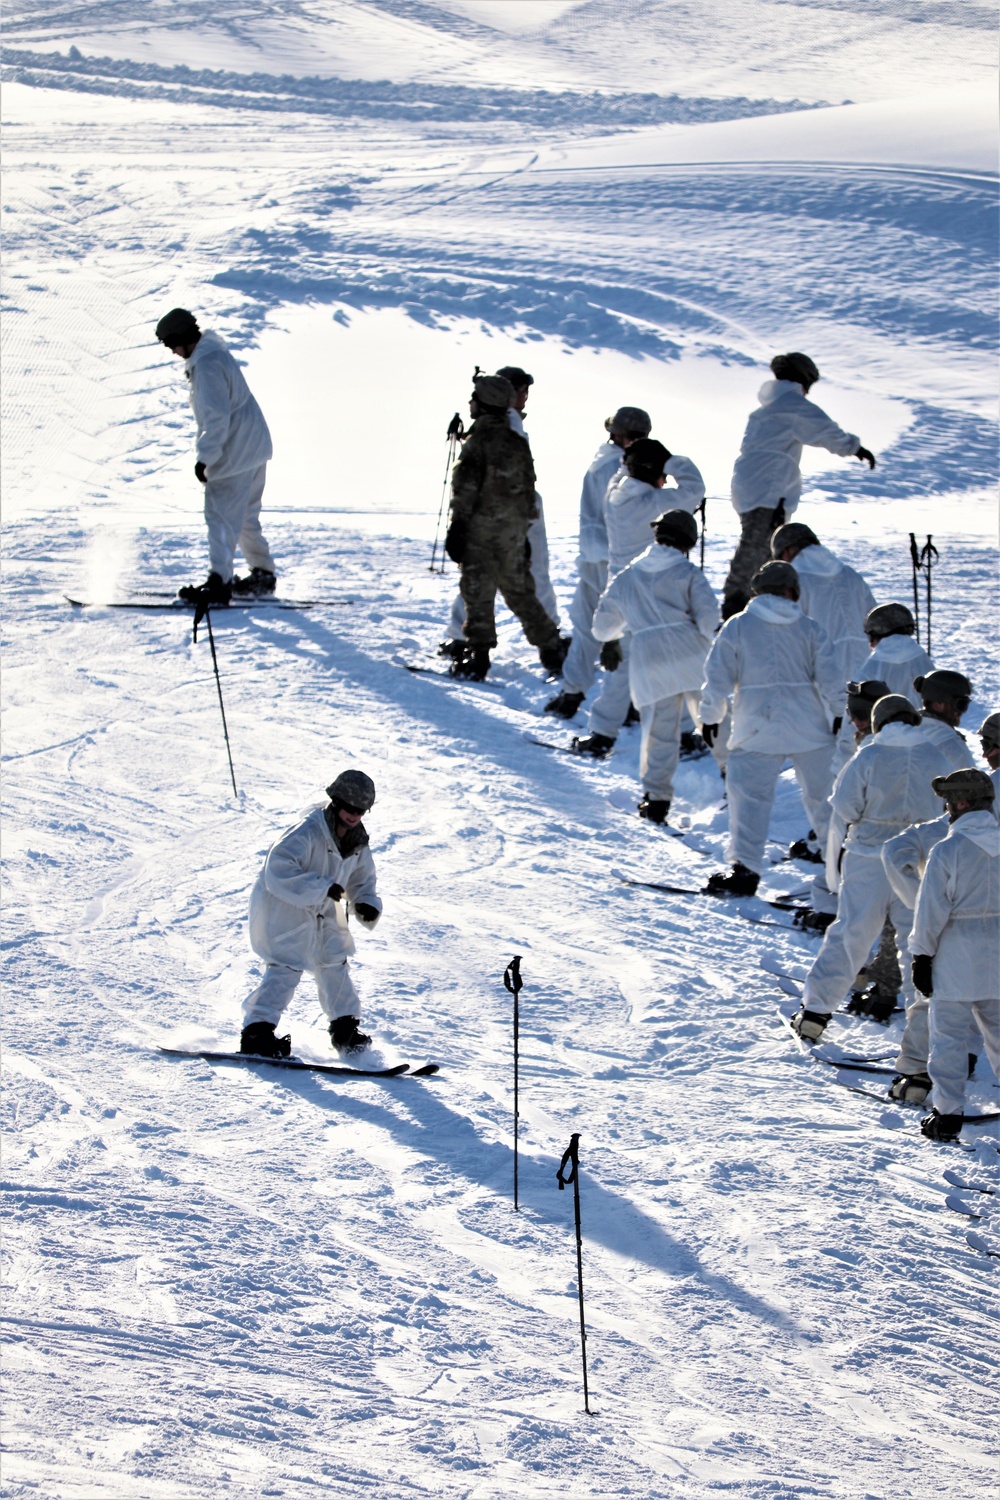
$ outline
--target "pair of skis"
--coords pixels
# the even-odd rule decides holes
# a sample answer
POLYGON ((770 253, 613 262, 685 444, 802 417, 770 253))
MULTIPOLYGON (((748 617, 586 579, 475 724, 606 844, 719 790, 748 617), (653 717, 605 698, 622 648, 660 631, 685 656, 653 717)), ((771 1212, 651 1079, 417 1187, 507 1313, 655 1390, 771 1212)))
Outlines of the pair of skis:
POLYGON ((161 1046, 157 1049, 164 1055, 204 1059, 210 1061, 279 1068, 288 1071, 303 1071, 348 1078, 364 1078, 389 1079, 406 1076, 410 1078, 430 1078, 439 1071, 439 1064, 427 1063, 415 1068, 405 1062, 388 1068, 367 1068, 307 1061, 295 1057, 272 1058, 254 1054, 208 1050, 183 1049, 161 1046))

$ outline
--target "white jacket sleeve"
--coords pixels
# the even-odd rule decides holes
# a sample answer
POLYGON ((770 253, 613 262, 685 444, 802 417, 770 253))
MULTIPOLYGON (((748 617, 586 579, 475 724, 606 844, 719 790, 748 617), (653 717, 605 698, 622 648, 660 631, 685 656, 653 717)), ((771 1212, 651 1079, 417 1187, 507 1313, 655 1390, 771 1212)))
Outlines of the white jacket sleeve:
POLYGON ((737 677, 737 653, 732 634, 724 629, 715 639, 705 665, 705 683, 702 690, 700 713, 702 723, 719 724, 724 719, 737 677))
POLYGON ((701 570, 696 570, 692 573, 689 597, 689 606, 692 618, 696 628, 707 644, 711 645, 720 619, 719 603, 715 594, 701 570))
POLYGON ((620 579, 626 577, 624 573, 614 579, 601 597, 594 614, 591 631, 595 639, 601 642, 618 639, 625 633, 627 624, 625 615, 618 601, 621 590, 620 579))
POLYGON ((221 459, 230 431, 232 420, 232 396, 223 358, 206 357, 193 366, 191 372, 191 401, 197 425, 196 449, 197 459, 209 469, 221 459))
POLYGON ((839 772, 830 795, 831 818, 825 854, 825 870, 828 887, 832 891, 839 889, 841 857, 849 826, 859 817, 864 805, 864 782, 863 769, 859 772, 856 755, 839 772))
POLYGON ((382 903, 376 891, 376 872, 373 858, 369 847, 365 845, 360 851, 355 865, 348 879, 346 893, 352 912, 364 926, 370 929, 377 925, 378 916, 373 920, 368 920, 357 914, 356 908, 359 903, 369 905, 381 915, 382 903))
POLYGON ((857 436, 842 429, 815 403, 805 400, 795 407, 793 425, 796 439, 804 445, 820 447, 840 456, 850 456, 856 454, 861 441, 857 436))
POLYGON ((664 474, 675 481, 676 488, 666 485, 663 492, 664 499, 663 510, 680 509, 692 514, 697 510, 705 496, 706 488, 702 475, 696 465, 687 457, 675 454, 665 463, 664 474))
POLYGON ((269 852, 264 865, 264 883, 269 893, 294 906, 318 910, 324 902, 331 882, 326 876, 309 870, 305 864, 311 847, 308 835, 301 827, 294 830, 275 844, 269 852))
POLYGON ((817 688, 832 718, 845 716, 846 684, 841 670, 834 645, 827 633, 821 627, 817 626, 814 650, 814 671, 817 688))
POLYGON ((911 909, 915 908, 921 880, 932 848, 948 835, 949 819, 947 815, 931 821, 913 825, 885 843, 881 856, 890 886, 898 897, 911 909))
POLYGON ((934 850, 928 862, 920 887, 916 903, 913 926, 909 944, 911 954, 932 956, 936 954, 941 936, 952 914, 952 909, 948 891, 950 871, 947 860, 941 857, 934 858, 934 850))

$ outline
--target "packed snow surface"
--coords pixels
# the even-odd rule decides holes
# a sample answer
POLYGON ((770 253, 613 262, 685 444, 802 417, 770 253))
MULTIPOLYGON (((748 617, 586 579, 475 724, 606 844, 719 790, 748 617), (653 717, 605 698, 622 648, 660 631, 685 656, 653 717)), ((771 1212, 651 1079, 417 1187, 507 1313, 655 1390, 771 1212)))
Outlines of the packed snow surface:
MULTIPOLYGON (((762 902, 710 903, 626 885, 614 872, 693 888, 726 859, 725 790, 710 760, 685 764, 670 818, 685 839, 639 822, 636 730, 599 766, 561 755, 572 729, 541 714, 553 690, 508 614, 487 685, 409 674, 401 662, 432 664, 457 579, 429 571, 453 410, 465 411, 472 367, 519 363, 536 375, 527 415, 563 607, 573 591, 578 486, 611 410, 625 402, 650 409, 656 435, 700 464, 708 482, 706 574, 720 586, 736 532, 726 490, 743 424, 776 349, 806 348, 824 373, 814 396, 879 455, 877 469, 813 453, 800 514, 887 599, 912 599, 908 533, 934 537, 933 654, 975 682, 967 730, 996 706, 995 165, 979 99, 993 67, 987 7, 964 1, 445 3, 23 3, 7 9, 4 383, 5 1405, 3 1494, 18 1497, 398 1496, 978 1500, 994 1488, 1000 1132, 969 1126, 957 1148, 922 1141, 917 1111, 848 1088, 795 1045, 777 1010, 801 982, 818 944, 762 902), (353 966, 380 1059, 442 1064, 434 1080, 351 1081, 162 1056, 157 1045, 231 1048, 257 968, 246 945, 246 899, 266 848, 347 764, 370 771, 379 792, 369 823, 386 914, 353 966), (285 597, 315 608, 216 612, 213 627, 239 796, 232 795, 209 644, 185 615, 98 607, 205 576, 207 556, 181 365, 152 339, 157 317, 180 303, 231 340, 276 438, 264 514, 285 597), (571 1195, 556 1190, 555 1167, 578 1130, 592 1417, 583 1415, 571 1195), (513 1205, 511 1003, 501 973, 522 954, 520 1212, 513 1205)), ((287 1016, 299 1056, 331 1057, 310 981, 287 1016)), ((837 1019, 837 1045, 891 1059, 900 1029, 837 1019)), ((794 783, 785 775, 771 828, 774 857, 806 828, 794 783)), ((1000 1091, 984 1060, 969 1087, 969 1109, 1000 1108, 1000 1091)), ((764 882, 770 895, 804 890, 808 869, 776 862, 764 882)))

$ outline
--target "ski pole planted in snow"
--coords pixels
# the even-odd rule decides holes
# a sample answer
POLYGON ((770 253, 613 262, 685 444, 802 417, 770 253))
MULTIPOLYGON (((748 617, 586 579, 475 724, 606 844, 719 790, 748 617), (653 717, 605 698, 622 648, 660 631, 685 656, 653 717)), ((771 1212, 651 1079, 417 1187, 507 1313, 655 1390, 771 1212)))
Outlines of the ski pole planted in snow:
POLYGON ((700 552, 700 569, 704 572, 705 552, 706 510, 707 500, 707 496, 704 496, 698 508, 701 519, 700 552))
POLYGON ((579 1160, 578 1151, 579 1133, 572 1133, 569 1145, 564 1153, 556 1175, 560 1191, 572 1183, 574 1191, 574 1202, 578 1290, 584 1405, 586 1413, 590 1416, 586 1344, 582 1263, 582 1247, 579 1178, 579 1160))
POLYGON ((921 563, 925 570, 926 629, 926 648, 929 655, 931 654, 932 584, 932 569, 933 561, 939 557, 938 551, 933 544, 932 536, 928 534, 926 542, 920 553, 921 563))
POLYGON ((446 504, 449 478, 455 459, 458 443, 465 434, 460 414, 456 411, 447 429, 448 450, 440 504, 432 552, 432 559, 429 570, 444 572, 445 555, 442 543, 441 564, 437 565, 437 555, 441 526, 446 504))
POLYGON ((916 638, 919 643, 919 604, 918 575, 920 568, 920 556, 914 533, 910 533, 909 538, 912 575, 913 605, 916 638))
POLYGON ((211 621, 210 610, 207 606, 199 606, 196 610, 194 618, 192 639, 196 643, 198 626, 203 617, 207 625, 213 666, 217 688, 228 760, 234 796, 239 796, 236 784, 225 712, 215 644, 211 621))
POLYGON ((518 1187, 518 1143, 519 1109, 519 994, 523 984, 520 972, 521 955, 515 955, 505 969, 503 977, 505 987, 513 997, 513 1046, 514 1068, 514 1209, 519 1210, 518 1187))

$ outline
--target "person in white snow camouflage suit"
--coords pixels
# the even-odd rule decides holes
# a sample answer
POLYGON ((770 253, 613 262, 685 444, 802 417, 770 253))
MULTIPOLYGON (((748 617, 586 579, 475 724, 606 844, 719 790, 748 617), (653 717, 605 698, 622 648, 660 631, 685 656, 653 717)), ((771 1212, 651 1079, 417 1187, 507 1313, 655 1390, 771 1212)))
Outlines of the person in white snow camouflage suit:
POLYGON ((821 374, 810 356, 795 352, 774 357, 769 365, 775 378, 764 383, 758 394, 759 408, 749 417, 732 477, 731 498, 741 522, 741 539, 734 554, 724 588, 723 619, 740 612, 748 602, 750 580, 767 557, 771 534, 791 518, 798 505, 802 484, 800 463, 803 446, 818 446, 840 456, 854 456, 875 468, 875 456, 860 444, 858 437, 841 429, 822 409, 805 398, 821 374))
POLYGON ((874 607, 866 617, 863 626, 872 651, 861 669, 865 676, 886 681, 891 692, 907 696, 916 708, 921 706, 920 696, 914 685, 915 677, 932 672, 935 664, 916 638, 914 617, 906 605, 894 601, 874 607))
MULTIPOLYGON (((830 799, 835 827, 846 832, 828 842, 827 878, 832 889, 840 888, 836 921, 829 928, 804 984, 802 1008, 792 1020, 793 1028, 808 1042, 821 1037, 833 1011, 840 1006, 888 917, 892 921, 899 951, 907 1009, 915 1004, 915 992, 909 978, 908 951, 911 911, 891 887, 880 855, 887 840, 911 825, 936 818, 941 811, 938 796, 931 790, 932 779, 948 769, 948 760, 922 723, 916 710, 903 695, 890 695, 877 701, 872 712, 873 739, 862 746, 838 776, 830 799)), ((908 1074, 903 1051, 897 1065, 908 1074)))
POLYGON ((609 437, 599 448, 585 474, 581 491, 579 517, 579 553, 577 561, 578 580, 570 610, 572 641, 563 669, 563 687, 560 693, 546 704, 545 711, 567 719, 573 718, 594 682, 600 647, 591 630, 595 608, 608 582, 608 541, 604 502, 609 486, 622 469, 625 449, 638 440, 649 436, 651 423, 648 413, 638 407, 620 407, 604 424, 609 437))
POLYGON ((361 819, 375 801, 375 785, 363 771, 352 769, 342 772, 327 789, 329 804, 317 807, 277 839, 268 852, 251 895, 249 919, 251 947, 266 963, 264 978, 245 1001, 241 1052, 272 1057, 289 1056, 291 1038, 275 1036, 275 1027, 290 1002, 304 971, 313 974, 334 1049, 348 1053, 362 1050, 372 1039, 359 1030, 360 1004, 346 961, 356 949, 350 929, 351 915, 369 930, 376 925, 382 910, 368 835, 361 819))
POLYGON ((644 796, 638 807, 640 817, 661 824, 666 820, 673 794, 673 781, 680 755, 682 717, 685 704, 696 722, 705 660, 719 621, 718 602, 702 571, 687 559, 698 538, 698 526, 692 515, 677 509, 662 514, 653 525, 654 543, 614 577, 599 602, 591 625, 597 641, 614 642, 628 631, 631 642, 628 669, 630 695, 639 710, 642 728, 640 767, 644 796))
MULTIPOLYGON (((625 451, 623 468, 608 486, 603 506, 608 542, 608 580, 612 579, 649 546, 649 528, 667 506, 693 515, 704 497, 705 488, 701 473, 689 458, 671 453, 661 442, 647 438, 632 442, 625 451), (666 488, 668 479, 672 479, 675 487, 666 488)), ((618 643, 607 643, 600 656, 607 673, 600 695, 591 707, 589 719, 590 734, 574 737, 571 744, 572 751, 601 759, 609 753, 627 717, 630 704, 628 672, 615 670, 620 663, 627 666, 631 640, 627 634, 618 643)))
POLYGON ((833 753, 845 706, 845 684, 839 672, 832 643, 820 624, 803 614, 798 602, 799 579, 792 565, 773 561, 766 563, 751 583, 754 595, 746 609, 723 624, 707 660, 701 705, 702 733, 710 748, 716 743, 731 700, 732 712, 726 780, 729 804, 731 872, 711 875, 705 891, 715 895, 754 895, 764 866, 765 850, 777 779, 786 761, 791 760, 811 825, 824 848, 830 819, 827 798, 831 786, 833 753))
POLYGON ((957 1138, 963 1123, 969 1025, 973 1021, 982 1033, 986 1052, 995 1073, 1000 1077, 1000 825, 995 814, 995 788, 989 775, 977 769, 967 769, 934 779, 933 791, 945 800, 951 824, 947 836, 932 849, 918 894, 911 939, 913 984, 929 1002, 930 1043, 928 1069, 933 1085, 931 1096, 932 1113, 921 1122, 923 1135, 942 1142, 957 1138))
POLYGON ((195 476, 204 487, 204 512, 209 535, 210 572, 205 584, 180 588, 179 596, 193 603, 225 606, 234 593, 250 595, 273 593, 276 585, 275 565, 259 521, 268 460, 273 456, 269 429, 237 363, 219 333, 201 331, 192 313, 177 307, 158 321, 155 336, 178 357, 183 358, 197 427, 195 476), (248 578, 234 577, 233 567, 236 548, 240 548, 251 570, 248 578))

